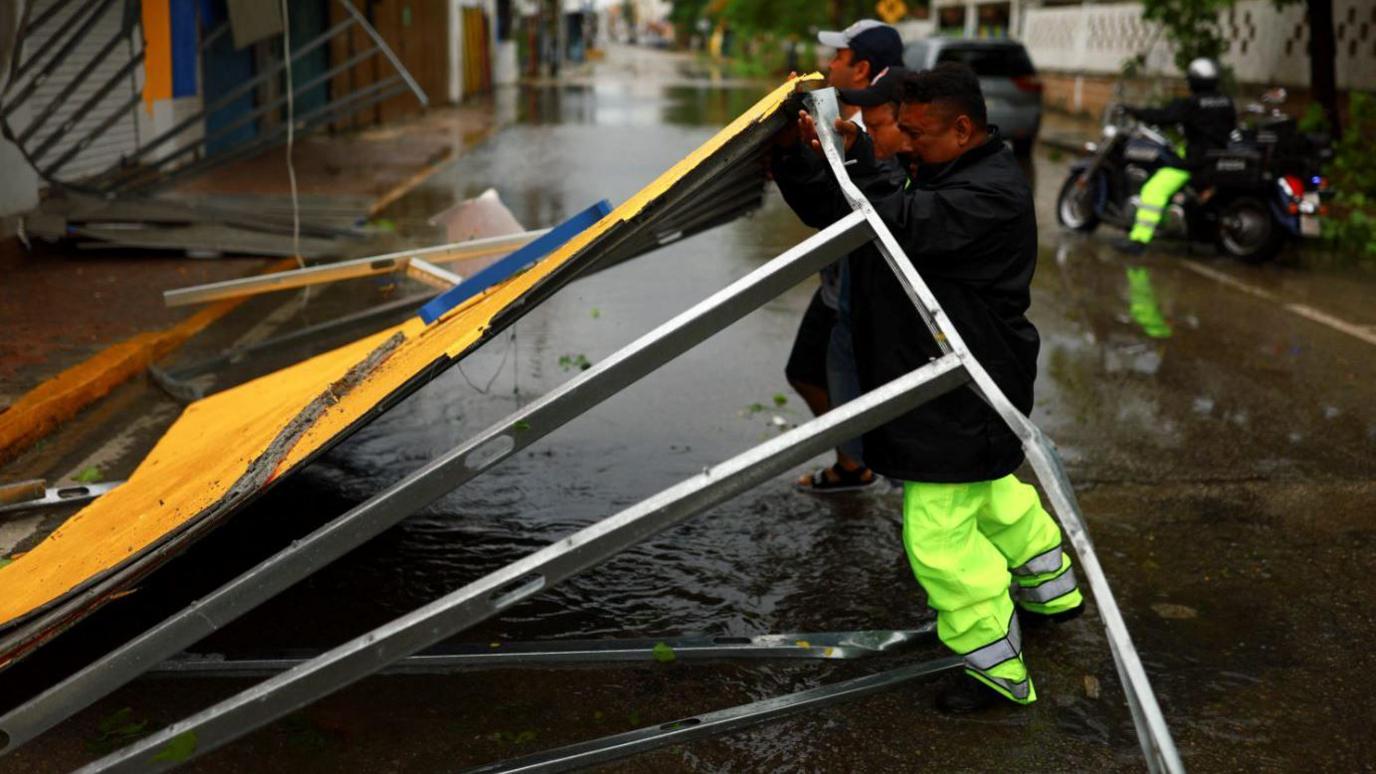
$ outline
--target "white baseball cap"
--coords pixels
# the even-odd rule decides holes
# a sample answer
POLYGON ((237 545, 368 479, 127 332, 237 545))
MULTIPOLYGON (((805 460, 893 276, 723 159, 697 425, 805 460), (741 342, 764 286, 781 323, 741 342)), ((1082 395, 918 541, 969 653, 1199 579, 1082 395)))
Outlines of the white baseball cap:
POLYGON ((871 19, 859 20, 842 31, 818 31, 818 41, 824 45, 839 49, 844 48, 849 48, 852 40, 861 34, 869 30, 887 26, 878 21, 871 19))

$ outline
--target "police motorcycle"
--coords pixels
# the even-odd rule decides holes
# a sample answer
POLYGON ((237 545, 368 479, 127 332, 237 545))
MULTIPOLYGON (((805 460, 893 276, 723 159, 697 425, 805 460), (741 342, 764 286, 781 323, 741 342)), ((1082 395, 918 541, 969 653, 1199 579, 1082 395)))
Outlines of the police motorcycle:
MULTIPOLYGON (((1208 152, 1204 166, 1171 201, 1157 229, 1157 235, 1213 243, 1224 253, 1248 263, 1262 263, 1273 259, 1289 238, 1318 236, 1328 190, 1319 166, 1332 154, 1325 137, 1298 132, 1295 120, 1276 109, 1253 104, 1247 109, 1243 127, 1233 131, 1228 148, 1208 152)), ((1129 231, 1134 225, 1138 191, 1159 168, 1186 166, 1163 131, 1132 118, 1123 105, 1114 103, 1106 113, 1100 141, 1085 144, 1089 156, 1073 164, 1057 198, 1057 220, 1068 229, 1089 233, 1103 223, 1129 231)), ((1272 90, 1262 100, 1271 105, 1284 100, 1284 90, 1272 90)))

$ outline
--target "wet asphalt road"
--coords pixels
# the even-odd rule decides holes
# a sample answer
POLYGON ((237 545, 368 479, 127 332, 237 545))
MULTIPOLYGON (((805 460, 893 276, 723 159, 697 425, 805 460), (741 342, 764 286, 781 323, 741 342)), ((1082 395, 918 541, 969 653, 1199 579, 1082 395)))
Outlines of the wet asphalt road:
MULTIPOLYGON (((1278 265, 1251 269, 1173 244, 1129 263, 1107 247, 1114 234, 1066 235, 1055 225, 1052 204, 1068 160, 1041 150, 1030 169, 1038 195, 1042 248, 1030 315, 1044 337, 1034 419, 1059 444, 1105 566, 1185 760, 1192 770, 1361 769, 1376 758, 1373 634, 1376 441, 1373 277, 1332 269, 1320 255, 1289 255, 1278 265), (1141 314, 1146 285, 1160 315, 1141 314)), ((198 647, 233 654, 337 644, 778 433, 773 417, 797 424, 808 417, 781 375, 792 334, 813 286, 799 287, 198 647)), ((168 608, 383 487, 572 375, 579 356, 593 362, 808 235, 775 194, 762 212, 569 286, 500 337, 256 505, 249 513, 85 629, 96 639, 168 608)), ((897 491, 826 500, 796 494, 785 475, 455 638, 464 641, 912 627, 929 615, 900 551, 897 491)), ((442 677, 370 679, 205 757, 197 768, 210 771, 446 771, 750 701, 939 655, 934 645, 904 657, 867 662, 509 670, 442 677)), ((1096 612, 1069 625, 1030 635, 1025 651, 1042 699, 1029 709, 1004 707, 977 719, 945 719, 929 709, 934 685, 921 683, 816 713, 633 758, 609 767, 618 771, 1139 770, 1140 754, 1096 612)), ((720 88, 680 70, 680 61, 624 50, 589 80, 560 88, 527 89, 506 95, 517 120, 398 206, 429 213, 493 185, 528 227, 555 223, 600 198, 623 200, 753 102, 761 87, 720 88)), ((246 686, 244 682, 142 680, 0 762, 0 771, 65 769, 113 745, 99 724, 122 707, 159 726, 246 686)))

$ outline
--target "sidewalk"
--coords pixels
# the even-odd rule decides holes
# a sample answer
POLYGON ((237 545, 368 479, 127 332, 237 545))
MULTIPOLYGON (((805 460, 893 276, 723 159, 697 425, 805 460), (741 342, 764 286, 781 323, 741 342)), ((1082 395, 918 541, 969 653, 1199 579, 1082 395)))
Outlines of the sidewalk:
MULTIPOLYGON (((164 290, 295 267, 295 261, 234 256, 206 260, 189 259, 176 254, 139 251, 89 251, 39 242, 28 252, 17 239, 0 240, 0 376, 0 465, 5 465, 72 417, 221 319, 238 305, 233 301, 201 307, 166 308, 161 297, 164 290)), ((365 218, 387 218, 389 207, 420 182, 497 128, 489 104, 480 101, 461 106, 435 109, 403 121, 350 134, 309 136, 297 142, 292 155, 299 192, 316 200, 336 200, 360 210, 365 218)), ((284 147, 191 180, 176 189, 177 194, 271 199, 273 208, 289 193, 284 147)), ((14 479, 16 471, 0 472, 0 481, 14 479)), ((25 465, 24 475, 34 475, 33 467, 25 465)), ((359 249, 374 252, 365 242, 359 249)))

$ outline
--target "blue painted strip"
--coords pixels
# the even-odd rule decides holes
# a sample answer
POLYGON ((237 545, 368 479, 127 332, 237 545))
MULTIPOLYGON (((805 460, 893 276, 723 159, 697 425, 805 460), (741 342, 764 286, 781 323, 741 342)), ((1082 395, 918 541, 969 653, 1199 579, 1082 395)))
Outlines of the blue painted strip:
POLYGON ((464 280, 453 288, 439 295, 420 309, 419 314, 426 324, 432 323, 446 312, 468 299, 505 280, 557 249, 610 213, 612 208, 609 202, 604 199, 555 227, 548 232, 464 280))

